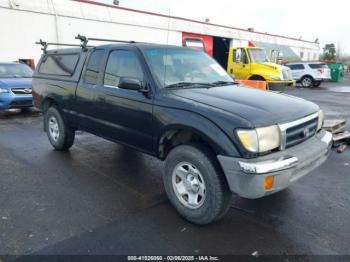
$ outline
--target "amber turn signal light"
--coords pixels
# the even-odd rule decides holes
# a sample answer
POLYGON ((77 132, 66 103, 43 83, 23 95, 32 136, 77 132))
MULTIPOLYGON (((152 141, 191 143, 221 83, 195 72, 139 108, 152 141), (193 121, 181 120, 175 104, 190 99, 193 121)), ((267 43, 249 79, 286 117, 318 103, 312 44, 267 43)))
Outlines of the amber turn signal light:
POLYGON ((268 190, 272 188, 274 184, 274 176, 267 176, 265 179, 265 189, 268 190))

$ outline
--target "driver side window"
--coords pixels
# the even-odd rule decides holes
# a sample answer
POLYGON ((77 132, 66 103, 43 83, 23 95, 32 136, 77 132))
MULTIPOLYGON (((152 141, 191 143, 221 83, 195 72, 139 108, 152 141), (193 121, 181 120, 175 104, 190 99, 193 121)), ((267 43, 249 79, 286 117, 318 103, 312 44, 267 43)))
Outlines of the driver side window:
POLYGON ((240 48, 233 50, 233 58, 234 62, 238 63, 242 63, 247 64, 248 62, 247 54, 246 53, 245 49, 241 48, 240 48))
POLYGON ((104 81, 104 85, 112 87, 118 87, 119 83, 121 77, 126 77, 135 79, 143 81, 143 71, 140 63, 135 53, 129 51, 123 50, 117 50, 111 52, 109 56, 105 72, 104 81))
POLYGON ((241 62, 241 49, 237 49, 233 50, 233 61, 237 63, 241 62))

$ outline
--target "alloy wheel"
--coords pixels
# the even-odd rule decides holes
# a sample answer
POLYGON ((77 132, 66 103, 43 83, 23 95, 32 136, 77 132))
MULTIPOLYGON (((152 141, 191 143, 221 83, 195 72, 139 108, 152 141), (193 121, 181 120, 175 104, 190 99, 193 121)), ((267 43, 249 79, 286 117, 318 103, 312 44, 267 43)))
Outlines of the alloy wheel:
POLYGON ((172 175, 172 183, 174 191, 179 201, 185 206, 192 209, 196 209, 202 206, 205 200, 206 196, 206 189, 205 182, 202 175, 198 169, 192 164, 187 162, 180 162, 175 168, 172 175))
POLYGON ((57 142, 59 138, 59 127, 58 122, 56 118, 57 117, 51 116, 49 119, 49 131, 51 138, 55 141, 53 142, 57 142))

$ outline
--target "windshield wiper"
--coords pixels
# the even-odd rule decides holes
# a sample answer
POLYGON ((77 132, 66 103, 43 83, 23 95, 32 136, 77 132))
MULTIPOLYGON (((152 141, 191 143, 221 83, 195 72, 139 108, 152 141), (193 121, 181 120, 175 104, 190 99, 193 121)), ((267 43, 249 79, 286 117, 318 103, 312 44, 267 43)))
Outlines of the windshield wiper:
POLYGON ((212 83, 210 83, 214 86, 218 86, 231 85, 235 85, 239 84, 237 82, 229 81, 217 81, 212 83))
POLYGON ((211 83, 199 82, 177 82, 179 83, 169 84, 171 85, 166 85, 165 88, 173 88, 190 87, 211 87, 215 86, 215 85, 211 83))

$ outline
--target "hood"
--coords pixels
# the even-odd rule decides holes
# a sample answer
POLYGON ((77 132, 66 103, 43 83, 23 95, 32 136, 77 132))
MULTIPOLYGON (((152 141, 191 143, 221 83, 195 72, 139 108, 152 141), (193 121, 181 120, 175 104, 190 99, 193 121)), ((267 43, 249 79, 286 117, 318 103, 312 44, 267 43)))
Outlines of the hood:
POLYGON ((178 89, 170 91, 176 96, 177 96, 216 108, 220 109, 241 117, 245 119, 255 127, 264 126, 280 123, 289 122, 317 112, 319 108, 316 104, 296 97, 250 88, 238 86, 223 86, 221 87, 188 89, 178 89))
POLYGON ((0 87, 5 88, 22 87, 27 88, 31 88, 32 86, 32 78, 0 78, 0 87))
POLYGON ((269 68, 276 69, 274 70, 278 69, 281 69, 282 67, 281 65, 270 62, 262 62, 264 63, 260 63, 258 64, 263 65, 269 68))
POLYGON ((280 71, 284 69, 286 70, 290 69, 288 67, 278 64, 270 62, 265 62, 261 63, 258 64, 265 66, 267 68, 275 70, 279 70, 280 71))

